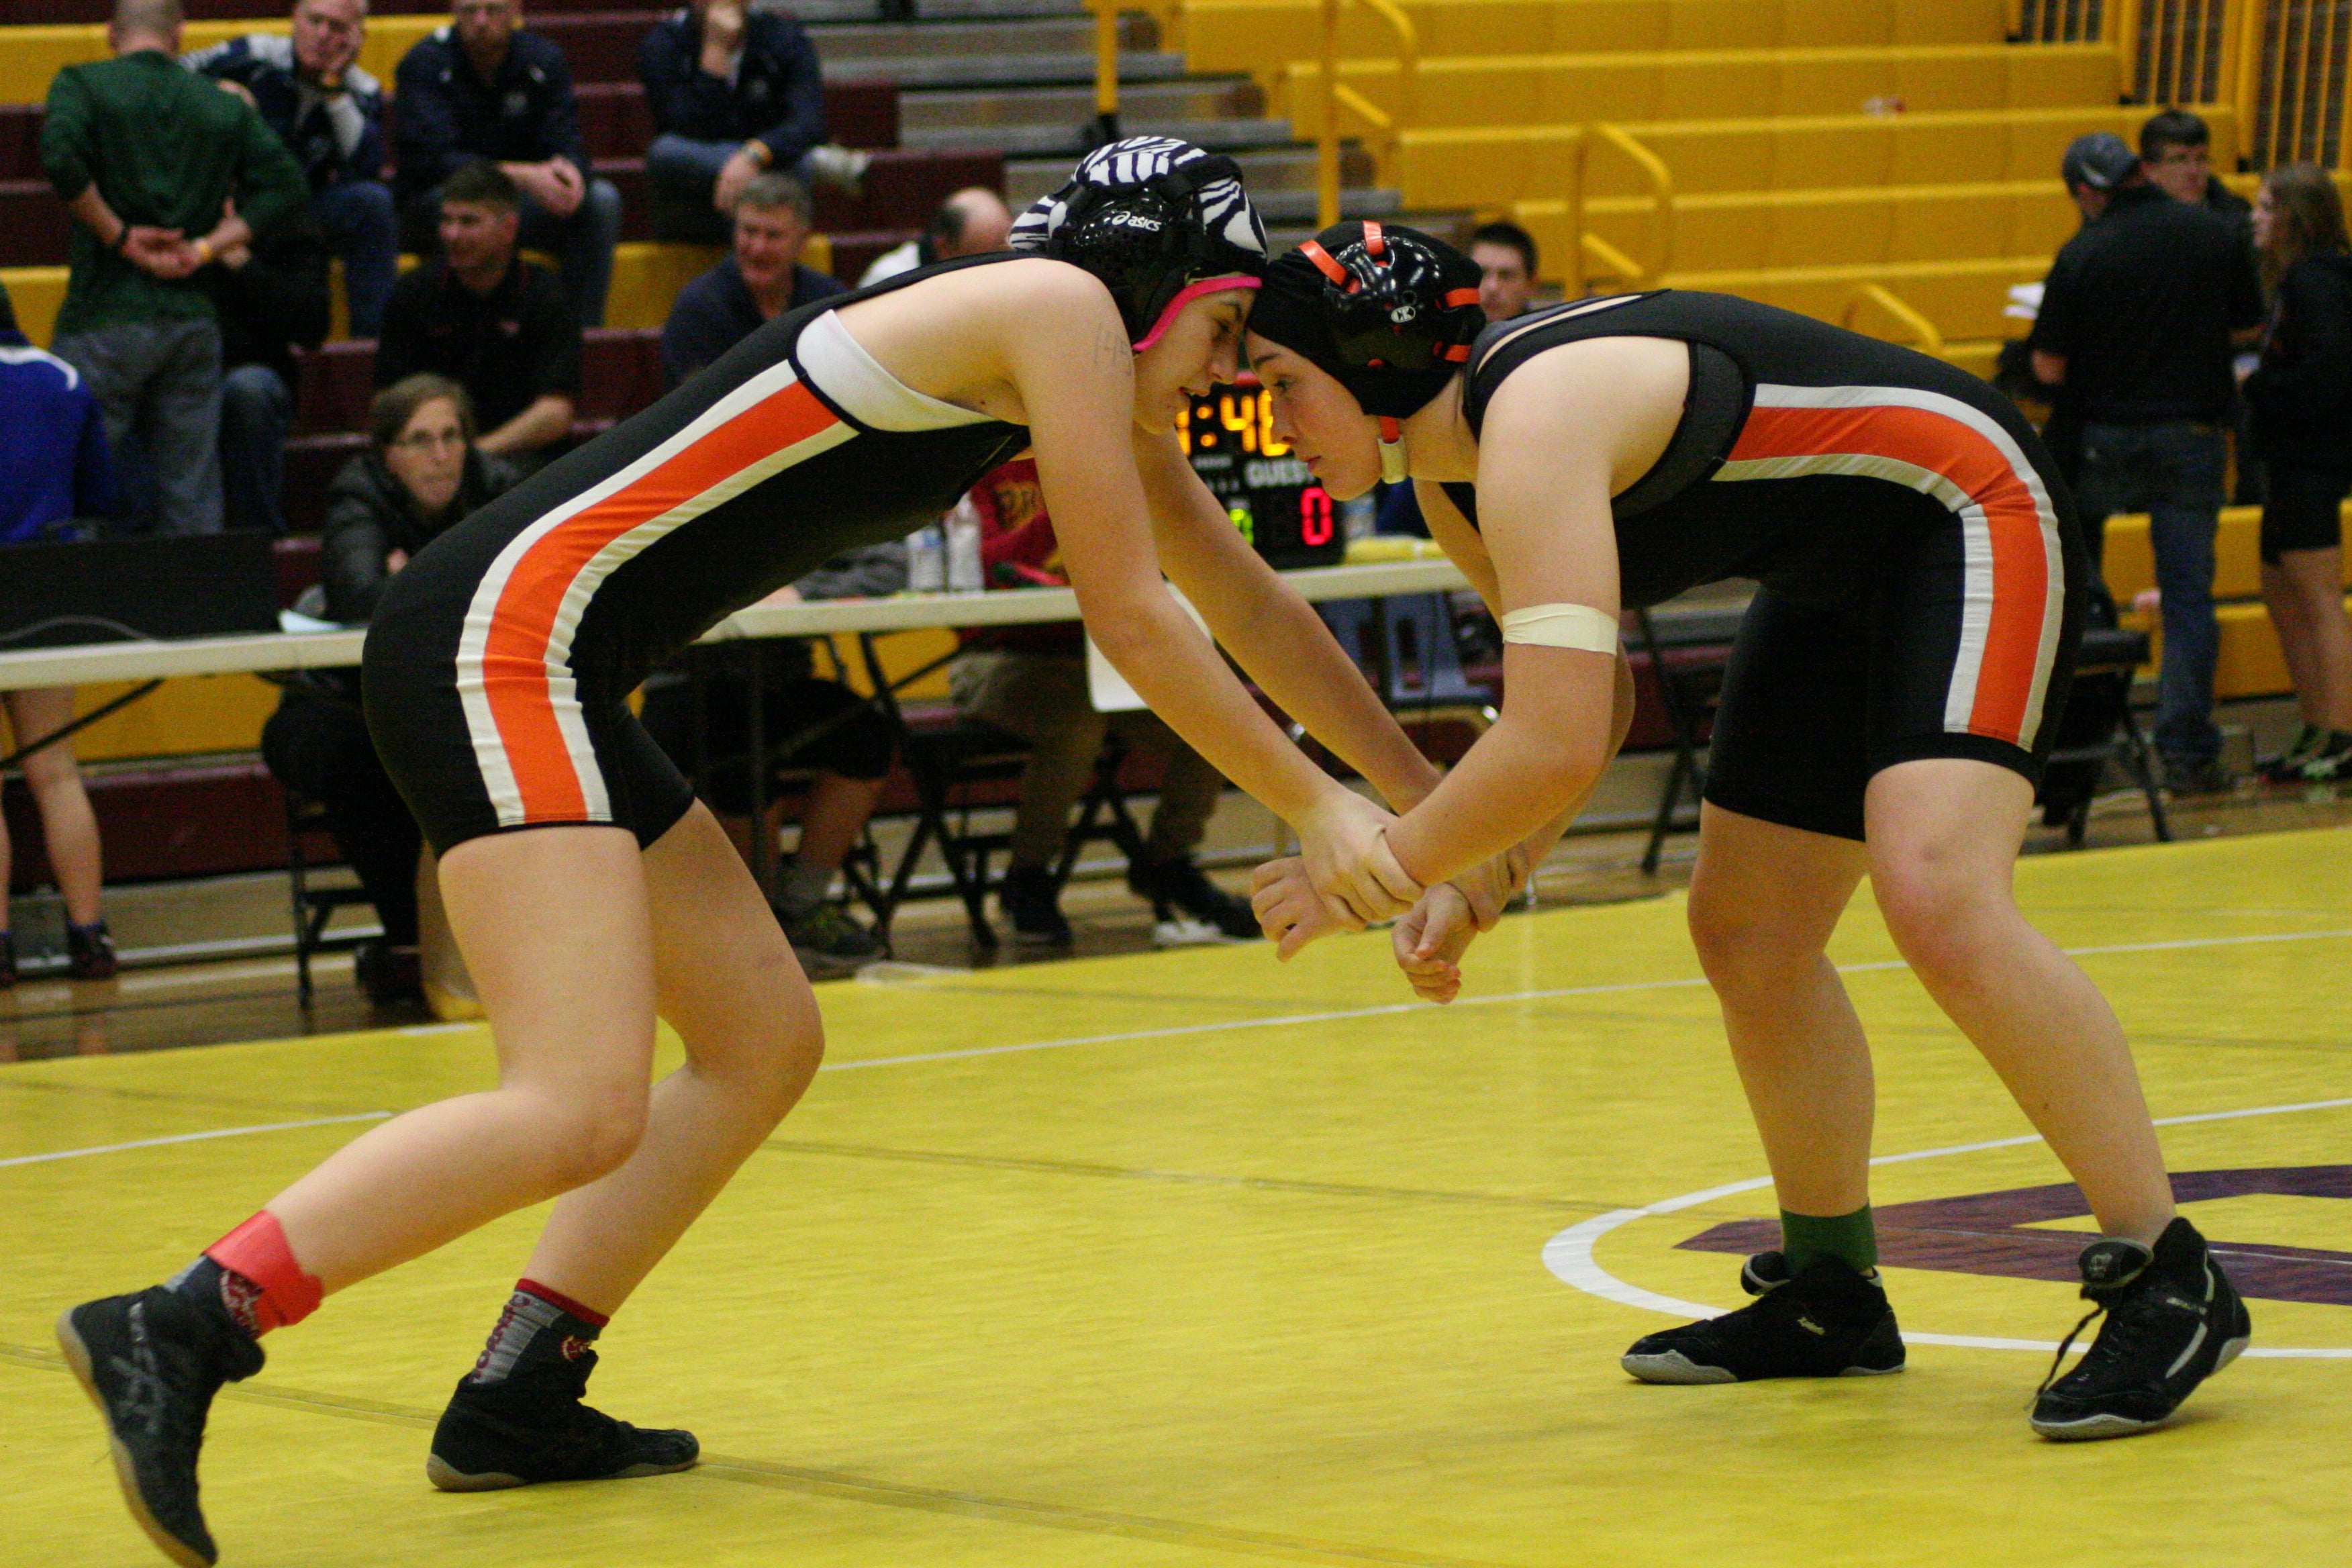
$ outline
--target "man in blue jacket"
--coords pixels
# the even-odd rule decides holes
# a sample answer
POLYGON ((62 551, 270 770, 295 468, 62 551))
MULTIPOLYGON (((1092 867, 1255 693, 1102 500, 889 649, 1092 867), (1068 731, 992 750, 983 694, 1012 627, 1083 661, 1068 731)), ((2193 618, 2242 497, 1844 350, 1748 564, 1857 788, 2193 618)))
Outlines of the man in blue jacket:
POLYGON ((289 34, 252 33, 190 54, 182 64, 238 88, 292 153, 310 183, 311 214, 344 266, 352 335, 375 336, 396 275, 398 237, 392 195, 384 181, 384 97, 380 82, 356 63, 366 25, 363 0, 297 0, 289 34))
POLYGON ((459 164, 479 159, 497 163, 523 195, 521 246, 558 255, 563 286, 584 327, 602 325, 622 217, 621 194, 609 181, 593 178, 581 136, 576 99, 562 51, 551 40, 521 28, 520 0, 455 0, 452 22, 417 41, 395 69, 397 194, 414 249, 429 250, 440 219, 440 186, 459 164))
POLYGON ((868 154, 826 143, 822 72, 815 49, 799 23, 781 14, 747 10, 742 0, 694 0, 648 31, 642 47, 638 71, 660 134, 647 152, 647 174, 656 197, 656 224, 664 237, 715 242, 722 237, 738 194, 753 176, 771 169, 792 174, 805 184, 824 182, 855 190, 867 167, 868 154))

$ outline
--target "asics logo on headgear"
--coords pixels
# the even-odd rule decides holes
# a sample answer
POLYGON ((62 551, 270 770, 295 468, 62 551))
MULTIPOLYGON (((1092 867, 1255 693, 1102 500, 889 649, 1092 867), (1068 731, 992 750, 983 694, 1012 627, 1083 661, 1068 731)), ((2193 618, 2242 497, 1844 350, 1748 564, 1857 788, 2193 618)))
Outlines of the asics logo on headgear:
POLYGON ((1411 301, 1406 301, 1391 308, 1388 312, 1390 321, 1400 326, 1412 321, 1419 314, 1418 307, 1411 301))
POLYGON ((1112 226, 1129 227, 1150 232, 1159 232, 1165 226, 1160 221, 1144 215, 1124 211, 1113 211, 1104 215, 1101 221, 1112 226))

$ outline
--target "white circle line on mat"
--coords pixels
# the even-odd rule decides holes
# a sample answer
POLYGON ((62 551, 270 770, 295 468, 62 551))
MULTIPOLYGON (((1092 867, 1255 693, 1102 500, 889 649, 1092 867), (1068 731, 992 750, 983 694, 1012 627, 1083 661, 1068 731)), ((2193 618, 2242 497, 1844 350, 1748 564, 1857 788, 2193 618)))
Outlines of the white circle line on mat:
MULTIPOLYGON (((1769 1187, 1771 1180, 1768 1175, 1709 1187, 1639 1207, 1612 1210, 1560 1231, 1548 1241, 1541 1252, 1545 1268, 1562 1282, 1589 1294, 1638 1309, 1688 1320, 1718 1316, 1727 1309, 1673 1299, 1622 1280, 1598 1263, 1594 1253, 1601 1237, 1633 1221, 1666 1215, 1724 1197, 1769 1187)), ((2352 1107, 2352 1097, 2159 1118, 2156 1125, 2178 1125, 2352 1107)), ((2056 1352, 2058 1342, 1996 1337, 1905 1331, 1906 1343, 1975 1349, 2056 1352)), ((2031 1134, 1874 1157, 1870 1163, 1874 1167, 2040 1143, 2040 1136, 2031 1134)), ((2242 1352, 2249 1357, 2352 1360, 2352 1348, 2256 1347, 2242 1352)))
POLYGON ((395 1113, 389 1111, 372 1111, 284 1122, 196 1131, 97 1146, 0 1159, 0 1168, 36 1164, 110 1153, 277 1131, 354 1122, 387 1120, 395 1113))

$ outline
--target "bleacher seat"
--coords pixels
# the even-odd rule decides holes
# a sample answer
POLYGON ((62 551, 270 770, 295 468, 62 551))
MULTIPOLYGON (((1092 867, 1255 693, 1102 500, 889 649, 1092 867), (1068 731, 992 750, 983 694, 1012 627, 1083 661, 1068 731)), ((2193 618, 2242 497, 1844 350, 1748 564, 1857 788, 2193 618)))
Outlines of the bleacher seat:
MULTIPOLYGON (((1432 57, 1538 53, 1935 45, 1994 42, 2008 27, 2002 0, 1404 0, 1424 55, 1432 57)), ((1308 59, 1320 52, 1319 9, 1314 0, 1192 0, 1171 21, 1169 47, 1183 49, 1194 70, 1255 70, 1269 60, 1308 59)), ((1348 58, 1391 51, 1394 34, 1369 7, 1349 6, 1340 16, 1339 54, 1348 58)))

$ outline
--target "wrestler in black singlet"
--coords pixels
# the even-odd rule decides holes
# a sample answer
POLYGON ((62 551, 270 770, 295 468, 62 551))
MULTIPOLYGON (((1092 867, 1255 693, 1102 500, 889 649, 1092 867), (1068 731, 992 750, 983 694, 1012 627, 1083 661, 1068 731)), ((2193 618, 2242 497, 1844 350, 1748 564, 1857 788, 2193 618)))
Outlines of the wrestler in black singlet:
POLYGON ((436 851, 490 832, 556 824, 618 824, 650 846, 689 808, 694 792, 627 709, 626 697, 646 674, 721 620, 848 549, 898 537, 947 511, 978 478, 1028 446, 1028 431, 906 389, 853 341, 835 313, 842 306, 953 269, 1020 258, 999 254, 944 263, 813 304, 772 321, 658 403, 549 467, 438 538, 389 584, 365 644, 364 689, 370 730, 391 773, 436 851))
MULTIPOLYGON (((1465 365, 1465 414, 1475 436, 1497 386, 1536 353, 1596 337, 1658 337, 1690 345, 1690 394, 1666 453, 1612 503, 1623 603, 1648 606, 1709 581, 1748 576, 1762 584, 1736 644, 1714 732, 1706 798, 1729 810, 1810 831, 1861 838, 1864 790, 1875 772, 1906 760, 1950 756, 1990 761, 2037 780, 2062 711, 2079 633, 2085 563, 2073 506, 2049 457, 2011 403, 1988 384, 1944 362, 1774 308, 1724 295, 1668 290, 1574 303, 1487 327, 1465 365)), ((1475 522, 1470 487, 1444 487, 1475 522)))

